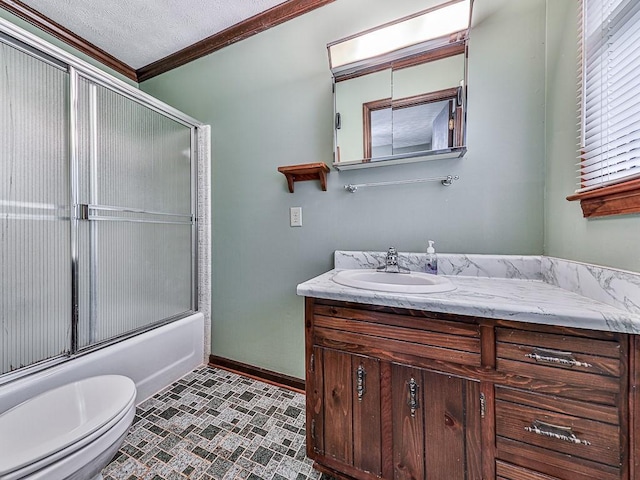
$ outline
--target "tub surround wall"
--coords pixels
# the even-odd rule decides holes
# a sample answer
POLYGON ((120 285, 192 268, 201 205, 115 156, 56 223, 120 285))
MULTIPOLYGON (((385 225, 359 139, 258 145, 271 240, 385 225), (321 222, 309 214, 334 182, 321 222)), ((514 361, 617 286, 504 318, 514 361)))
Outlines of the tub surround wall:
POLYGON ((211 206, 211 128, 208 124, 199 128, 198 149, 198 182, 197 201, 198 223, 198 244, 197 248, 198 262, 198 310, 203 316, 204 329, 203 334, 203 362, 207 363, 211 350, 211 297, 212 293, 211 286, 212 241, 211 206))

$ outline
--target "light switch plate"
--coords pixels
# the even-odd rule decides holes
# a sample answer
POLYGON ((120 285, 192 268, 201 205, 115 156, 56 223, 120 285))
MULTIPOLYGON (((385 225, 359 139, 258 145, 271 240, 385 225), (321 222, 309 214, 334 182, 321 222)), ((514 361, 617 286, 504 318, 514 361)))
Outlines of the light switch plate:
POLYGON ((290 226, 293 227, 301 227, 302 225, 302 208, 300 207, 290 207, 290 226))

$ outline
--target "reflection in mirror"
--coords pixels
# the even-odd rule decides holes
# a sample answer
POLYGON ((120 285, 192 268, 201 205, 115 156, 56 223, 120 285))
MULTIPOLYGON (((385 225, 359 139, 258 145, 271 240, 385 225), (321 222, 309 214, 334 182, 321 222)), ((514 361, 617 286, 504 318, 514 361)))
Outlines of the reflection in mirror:
POLYGON ((433 150, 440 150, 453 146, 453 130, 449 130, 449 121, 453 112, 453 102, 447 101, 417 104, 409 107, 394 109, 393 114, 393 147, 392 154, 399 154, 433 150))
POLYGON ((328 45, 331 66, 334 79, 335 135, 335 154, 334 165, 337 169, 362 167, 436 158, 461 157, 466 151, 466 79, 468 27, 472 0, 452 0, 446 3, 380 27, 328 45), (435 14, 444 18, 445 13, 464 17, 452 33, 436 37, 428 36, 438 28, 427 29, 422 34, 426 40, 366 59, 355 56, 347 62, 346 52, 355 55, 368 41, 398 27, 415 23, 419 19, 424 25, 427 21, 434 25, 435 14))
POLYGON ((440 151, 454 147, 462 147, 464 143, 462 123, 464 112, 462 98, 463 93, 460 85, 464 85, 465 71, 465 55, 461 54, 404 68, 394 68, 392 76, 393 103, 400 106, 393 109, 393 155, 433 151, 440 151), (423 149, 414 141, 412 150, 407 150, 404 144, 413 136, 422 137, 427 141, 422 143, 423 149), (401 108, 407 104, 409 108, 401 108))
POLYGON ((363 148, 363 139, 365 135, 363 117, 363 105, 379 99, 387 99, 390 103, 392 94, 391 86, 392 78, 392 72, 390 68, 382 71, 340 82, 335 85, 335 109, 340 118, 336 123, 336 161, 348 161, 361 160, 367 156, 363 148))
POLYGON ((390 156, 449 149, 448 148, 461 146, 461 133, 456 117, 459 107, 458 101, 460 87, 395 100, 387 99, 363 104, 364 138, 364 159, 371 161, 390 156))
POLYGON ((437 155, 451 157, 461 156, 465 153, 464 132, 464 99, 465 57, 464 53, 413 65, 409 63, 345 80, 337 81, 335 85, 336 135, 336 168, 358 164, 437 155), (436 131, 435 142, 432 136, 436 131))

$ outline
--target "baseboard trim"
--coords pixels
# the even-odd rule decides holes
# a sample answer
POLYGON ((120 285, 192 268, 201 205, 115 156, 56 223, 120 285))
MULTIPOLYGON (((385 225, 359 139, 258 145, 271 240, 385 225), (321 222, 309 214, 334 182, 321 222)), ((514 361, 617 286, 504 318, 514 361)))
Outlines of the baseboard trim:
POLYGON ((301 393, 305 393, 305 380, 280 373, 247 364, 230 359, 213 355, 209 355, 209 366, 223 369, 259 380, 274 385, 301 393))

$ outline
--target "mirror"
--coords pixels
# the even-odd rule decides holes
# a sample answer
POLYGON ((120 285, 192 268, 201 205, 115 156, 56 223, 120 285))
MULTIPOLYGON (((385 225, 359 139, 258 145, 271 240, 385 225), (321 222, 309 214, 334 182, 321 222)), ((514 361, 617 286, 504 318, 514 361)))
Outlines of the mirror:
MULTIPOLYGON (((336 113, 336 124, 335 128, 336 144, 336 157, 335 162, 347 162, 365 159, 365 144, 363 140, 367 134, 365 130, 365 119, 363 110, 364 106, 381 99, 386 99, 390 104, 392 97, 392 72, 390 68, 385 70, 358 77, 342 82, 336 83, 334 97, 336 113)), ((378 130, 381 122, 376 122, 378 130)), ((389 126, 389 136, 392 134, 389 126)), ((377 136, 383 133, 377 131, 377 136)))
MULTIPOLYGON (((463 156, 466 152, 466 80, 468 24, 471 6, 471 0, 456 0, 380 27, 328 45, 330 62, 334 79, 334 111, 335 115, 334 144, 334 166, 337 170, 463 156), (425 20, 430 15, 437 14, 441 16, 453 7, 457 8, 455 18, 467 15, 463 28, 458 24, 452 28, 460 30, 435 38, 429 38, 413 44, 408 43, 394 51, 377 53, 373 58, 358 57, 370 37, 376 37, 378 46, 380 37, 386 30, 392 30, 397 34, 399 26, 406 29, 407 24, 425 20)), ((421 35, 429 35, 423 27, 421 35)))
POLYGON ((339 169, 372 166, 367 164, 414 161, 420 157, 426 159, 459 157, 465 154, 465 53, 413 65, 388 68, 334 83, 335 121, 335 157, 334 166, 339 169))

